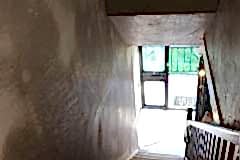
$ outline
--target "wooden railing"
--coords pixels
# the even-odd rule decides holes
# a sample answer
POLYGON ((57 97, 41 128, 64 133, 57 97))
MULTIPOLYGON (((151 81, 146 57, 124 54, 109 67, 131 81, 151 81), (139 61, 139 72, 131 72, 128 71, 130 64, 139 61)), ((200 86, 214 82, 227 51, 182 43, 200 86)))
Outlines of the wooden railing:
POLYGON ((240 132, 235 131, 217 126, 212 125, 194 121, 188 121, 187 129, 186 132, 185 136, 186 148, 185 159, 190 160, 239 160, 239 156, 240 136, 240 132))

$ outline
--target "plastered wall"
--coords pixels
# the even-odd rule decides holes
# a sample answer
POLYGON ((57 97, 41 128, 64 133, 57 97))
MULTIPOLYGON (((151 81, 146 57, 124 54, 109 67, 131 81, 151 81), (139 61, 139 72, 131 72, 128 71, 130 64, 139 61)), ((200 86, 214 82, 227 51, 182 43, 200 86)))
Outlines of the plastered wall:
POLYGON ((134 49, 126 45, 119 37, 112 24, 105 15, 104 1, 96 0, 25 0, 21 1, 11 0, 0 0, 0 159, 5 160, 89 160, 125 160, 137 147, 137 139, 134 125, 135 115, 132 66, 132 53, 134 49))
POLYGON ((213 69, 213 74, 216 84, 217 91, 224 123, 226 125, 231 128, 240 129, 240 82, 239 84, 240 76, 240 23, 239 19, 240 15, 240 1, 236 0, 222 0, 216 16, 212 24, 207 31, 206 34, 207 45, 210 58, 211 65, 213 69))

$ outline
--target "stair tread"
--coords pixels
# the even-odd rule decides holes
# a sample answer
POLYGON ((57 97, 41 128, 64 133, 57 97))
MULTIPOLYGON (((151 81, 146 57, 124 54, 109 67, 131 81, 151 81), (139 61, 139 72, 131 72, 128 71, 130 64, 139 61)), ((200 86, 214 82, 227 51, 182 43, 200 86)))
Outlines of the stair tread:
POLYGON ((178 156, 170 155, 166 155, 154 153, 141 152, 141 151, 135 155, 131 160, 182 160, 184 159, 178 156))

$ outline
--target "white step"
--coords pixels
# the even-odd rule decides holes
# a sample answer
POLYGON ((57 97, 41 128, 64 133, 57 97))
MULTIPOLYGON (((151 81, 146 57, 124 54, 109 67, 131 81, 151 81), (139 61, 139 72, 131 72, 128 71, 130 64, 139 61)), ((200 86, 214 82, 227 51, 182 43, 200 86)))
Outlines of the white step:
POLYGON ((132 160, 183 160, 183 158, 181 157, 176 156, 172 155, 166 155, 153 153, 141 152, 141 151, 133 157, 132 160))

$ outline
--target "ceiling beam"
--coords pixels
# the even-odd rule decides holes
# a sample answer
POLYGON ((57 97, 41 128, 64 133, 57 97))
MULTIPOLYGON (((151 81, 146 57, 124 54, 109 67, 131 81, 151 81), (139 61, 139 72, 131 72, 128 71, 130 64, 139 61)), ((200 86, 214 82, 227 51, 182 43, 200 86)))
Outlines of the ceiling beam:
POLYGON ((106 2, 107 14, 111 16, 135 15, 150 15, 171 14, 186 14, 191 13, 189 14, 196 13, 211 13, 216 12, 219 0, 106 0, 106 2))

